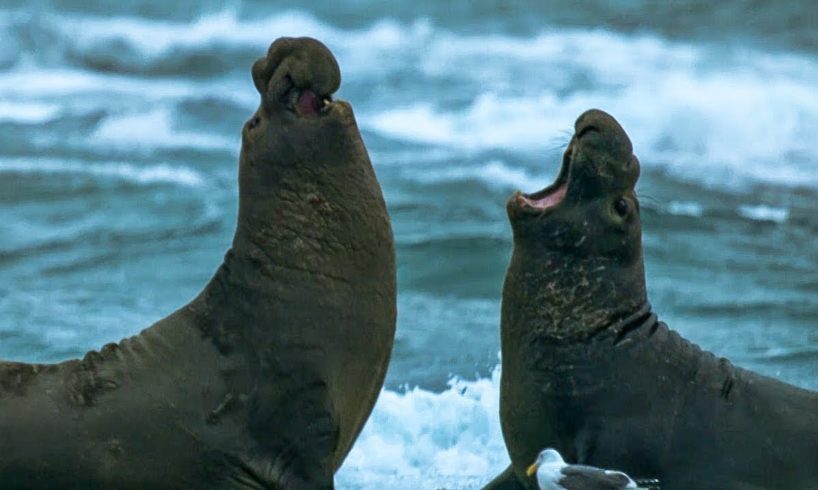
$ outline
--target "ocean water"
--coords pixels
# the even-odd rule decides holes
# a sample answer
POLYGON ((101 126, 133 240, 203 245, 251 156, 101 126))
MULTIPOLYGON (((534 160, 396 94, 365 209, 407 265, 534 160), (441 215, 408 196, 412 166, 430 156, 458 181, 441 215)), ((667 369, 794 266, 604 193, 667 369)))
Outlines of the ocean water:
POLYGON ((86 0, 0 1, 0 358, 34 362, 59 361, 133 334, 187 302, 210 277, 231 242, 236 211, 236 166, 242 124, 258 103, 248 69, 278 35, 310 35, 323 40, 336 54, 344 76, 339 96, 352 103, 387 199, 396 236, 400 289, 398 331, 387 383, 373 414, 337 478, 339 488, 478 488, 508 464, 498 421, 500 288, 512 245, 503 202, 515 189, 534 191, 553 181, 576 116, 592 106, 612 112, 629 132, 644 169, 640 184, 649 295, 657 313, 685 336, 740 365, 803 387, 818 389, 818 11, 812 2, 601 0, 582 2, 475 1, 453 6, 446 2, 305 1, 297 8, 285 2, 128 0, 100 6, 86 0))

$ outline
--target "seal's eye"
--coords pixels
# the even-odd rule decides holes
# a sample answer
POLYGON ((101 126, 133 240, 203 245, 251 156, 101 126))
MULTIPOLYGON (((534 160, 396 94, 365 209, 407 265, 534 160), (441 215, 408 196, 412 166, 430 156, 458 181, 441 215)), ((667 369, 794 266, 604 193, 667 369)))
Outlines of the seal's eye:
POLYGON ((260 119, 258 116, 254 116, 247 124, 248 129, 252 130, 253 129, 259 125, 260 119))
POLYGON ((625 199, 621 198, 615 202, 614 207, 615 210, 619 215, 624 217, 629 211, 629 204, 625 199))

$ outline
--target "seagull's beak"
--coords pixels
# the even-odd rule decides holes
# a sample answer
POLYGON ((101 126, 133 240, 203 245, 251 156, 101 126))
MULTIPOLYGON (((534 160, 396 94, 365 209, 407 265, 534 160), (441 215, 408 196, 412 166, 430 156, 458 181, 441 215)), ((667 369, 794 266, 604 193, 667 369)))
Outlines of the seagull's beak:
POLYGON ((537 462, 535 462, 528 467, 526 471, 527 476, 531 477, 535 475, 537 471, 539 466, 537 462))

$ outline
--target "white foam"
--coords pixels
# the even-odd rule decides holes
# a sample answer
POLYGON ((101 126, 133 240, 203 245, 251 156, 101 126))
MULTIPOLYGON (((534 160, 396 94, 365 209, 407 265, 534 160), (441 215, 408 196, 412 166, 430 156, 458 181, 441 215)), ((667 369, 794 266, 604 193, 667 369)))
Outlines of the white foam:
POLYGON ((294 11, 288 11, 269 18, 258 20, 240 20, 234 10, 228 9, 218 12, 204 15, 190 22, 179 22, 133 17, 79 17, 61 16, 53 21, 56 26, 86 49, 92 45, 103 45, 122 41, 147 57, 160 56, 173 49, 189 49, 193 47, 211 46, 218 43, 233 45, 244 45, 266 47, 272 37, 287 35, 309 35, 320 36, 330 30, 311 16, 294 11))
POLYGON ((240 136, 238 131, 229 137, 206 130, 202 131, 186 130, 175 127, 172 107, 184 100, 226 99, 247 109, 249 115, 258 101, 250 81, 216 80, 208 82, 166 79, 140 79, 108 74, 97 74, 67 69, 46 70, 29 67, 0 75, 0 121, 7 120, 36 124, 45 122, 65 114, 82 114, 98 110, 109 113, 90 134, 83 134, 74 141, 82 146, 90 144, 147 152, 160 148, 190 148, 235 151, 240 147, 240 136))
POLYGON ((775 207, 767 205, 744 205, 739 207, 738 212, 739 215, 745 218, 758 221, 769 221, 779 223, 785 222, 789 216, 789 209, 785 208, 775 207))
MULTIPOLYGON (((644 165, 662 166, 678 177, 720 186, 762 181, 790 185, 818 185, 818 143, 810 136, 818 132, 818 62, 805 56, 666 40, 655 35, 615 33, 599 29, 545 27, 534 37, 453 33, 420 18, 406 23, 384 18, 362 28, 345 30, 329 25, 308 14, 291 10, 260 18, 241 18, 230 8, 183 23, 132 17, 54 17, 53 22, 79 50, 124 42, 145 59, 216 46, 247 47, 262 53, 272 38, 283 35, 310 35, 324 40, 336 53, 347 81, 365 83, 374 73, 383 81, 411 69, 417 84, 429 84, 429 91, 413 90, 410 97, 358 111, 361 127, 391 138, 473 152, 497 148, 515 151, 539 151, 550 146, 554 138, 570 133, 574 119, 584 110, 595 106, 615 114, 631 136, 644 165), (470 103, 454 108, 441 99, 440 80, 461 85, 470 103)), ((0 76, 0 89, 39 94, 77 91, 92 84, 108 91, 185 96, 204 90, 251 95, 241 100, 250 107, 256 100, 248 83, 230 90, 209 81, 138 80, 106 75, 90 81, 75 73, 57 73, 58 77, 0 76)))
POLYGON ((162 97, 182 97, 201 93, 201 89, 193 81, 166 79, 141 79, 111 74, 100 74, 65 68, 39 68, 31 66, 23 66, 18 69, 0 74, 0 92, 5 96, 10 95, 26 97, 61 97, 86 92, 107 92, 141 94, 146 98, 155 94, 162 97))
POLYGON ((329 26, 309 14, 293 10, 286 10, 269 17, 246 19, 240 19, 234 9, 228 8, 219 12, 204 15, 190 22, 177 22, 131 17, 76 17, 62 16, 52 22, 72 42, 76 42, 81 50, 118 43, 123 43, 136 50, 145 59, 154 59, 175 51, 217 46, 244 47, 258 50, 260 55, 264 53, 272 39, 282 36, 309 36, 317 38, 330 45, 346 71, 358 72, 369 69, 380 70, 379 63, 402 58, 391 56, 387 58, 377 59, 379 53, 403 50, 417 37, 428 36, 432 33, 429 22, 421 20, 406 26, 389 19, 380 20, 365 29, 346 31, 329 26))
MULTIPOLYGON (((289 10, 265 17, 240 18, 234 9, 229 8, 185 23, 133 17, 54 16, 52 22, 78 50, 124 43, 146 59, 217 46, 244 47, 263 52, 271 38, 283 35, 310 35, 324 40, 336 53, 347 79, 364 83, 375 72, 384 81, 411 69, 419 84, 429 84, 429 91, 415 90, 403 105, 383 104, 359 112, 361 126, 391 138, 464 150, 506 149, 516 151, 540 151, 556 137, 571 132, 572 122, 583 110, 596 106, 615 114, 629 133, 644 164, 664 167, 677 176, 719 186, 761 181, 789 185, 818 185, 818 143, 811 137, 818 132, 818 62, 807 56, 666 40, 655 35, 616 33, 599 29, 545 27, 535 36, 521 37, 499 34, 461 34, 448 31, 423 18, 404 23, 384 18, 362 28, 344 30, 323 22, 310 14, 289 10), (439 97, 451 83, 460 84, 471 101, 464 107, 453 108, 439 97)), ((205 88, 232 94, 253 94, 249 83, 230 91, 209 81, 138 80, 102 75, 106 90, 153 94, 190 94, 205 88)), ((76 73, 57 73, 58 77, 0 76, 0 91, 51 93, 76 91, 90 84, 76 73)), ((241 103, 255 103, 249 97, 241 103)))
POLYGON ((240 143, 238 134, 235 138, 228 138, 206 133, 179 130, 173 127, 172 118, 169 110, 162 108, 143 113, 133 113, 109 117, 100 124, 91 136, 96 142, 119 147, 141 149, 160 147, 175 147, 209 149, 233 150, 238 148, 240 143))
POLYGON ((701 217, 704 212, 704 208, 700 203, 689 201, 671 201, 667 207, 667 212, 673 215, 696 217, 701 217))
POLYGON ((83 161, 43 159, 13 159, 0 161, 0 175, 12 173, 32 175, 41 174, 67 174, 84 175, 121 180, 141 185, 164 184, 171 184, 189 187, 199 187, 205 184, 205 178, 198 172, 190 168, 173 166, 166 164, 151 165, 142 167, 120 162, 90 163, 83 161))
MULTIPOLYGON (((139 78, 111 73, 97 73, 67 68, 41 68, 34 66, 24 65, 11 71, 0 73, 0 104, 42 105, 64 107, 85 100, 108 109, 126 97, 134 97, 144 105, 154 106, 167 102, 174 102, 182 99, 205 98, 226 99, 251 111, 258 102, 258 98, 249 78, 235 79, 197 80, 178 78, 139 78)), ((83 103, 82 108, 87 111, 90 105, 83 103)))
POLYGON ((535 175, 523 169, 513 167, 503 161, 497 160, 492 160, 480 165, 465 166, 449 165, 437 165, 433 168, 423 167, 407 167, 402 172, 402 177, 411 180, 424 184, 431 184, 477 180, 490 186, 505 189, 528 189, 541 188, 547 185, 549 177, 541 175, 535 175))
POLYGON ((494 93, 479 94, 470 107, 458 112, 443 112, 435 110, 430 103, 421 102, 393 108, 377 113, 370 114, 360 122, 363 127, 393 138, 429 144, 452 146, 467 150, 477 150, 495 148, 505 148, 514 150, 527 149, 539 150, 550 146, 554 138, 565 133, 571 122, 582 110, 579 105, 571 110, 561 107, 553 94, 545 93, 535 99, 504 97, 494 93), (554 111, 565 112, 565 118, 555 117, 554 111), (542 117, 543 112, 552 117, 542 117))
POLYGON ((499 387, 500 371, 498 366, 489 379, 479 379, 475 381, 451 380, 449 389, 439 394, 417 388, 401 393, 388 390, 383 391, 370 418, 336 478, 338 489, 376 488, 406 489, 450 487, 460 489, 481 487, 506 468, 509 463, 499 424, 499 387))
POLYGON ((418 39, 430 39, 436 34, 429 21, 421 18, 405 25, 391 19, 381 19, 362 29, 343 30, 318 20, 315 16, 298 10, 284 10, 268 17, 240 18, 235 9, 227 8, 221 11, 201 16, 189 22, 179 22, 133 17, 99 17, 62 15, 51 20, 53 27, 80 51, 92 50, 98 47, 105 49, 112 45, 125 45, 134 50, 141 60, 150 61, 179 52, 202 50, 212 51, 216 46, 257 50, 259 57, 266 51, 272 39, 283 36, 310 36, 321 40, 331 48, 343 68, 346 80, 381 72, 392 67, 416 64, 411 58, 416 53, 418 39))
POLYGON ((398 107, 389 107, 361 117, 363 127, 392 138, 425 144, 444 145, 466 150, 501 148, 516 151, 540 151, 549 146, 554 136, 571 132, 573 121, 583 111, 594 106, 614 113, 629 133, 644 164, 661 166, 681 177, 721 186, 757 181, 796 185, 818 185, 818 145, 810 135, 818 133, 818 63, 811 58, 735 49, 716 52, 713 46, 673 42, 649 35, 626 35, 597 30, 551 29, 532 39, 506 36, 460 36, 440 31, 419 48, 424 52, 420 68, 429 77, 465 78, 483 88, 464 109, 443 109, 433 94, 398 107))
POLYGON ((43 103, 27 101, 20 101, 0 100, 0 122, 13 122, 30 124, 47 122, 53 119, 60 111, 60 106, 56 104, 43 103))

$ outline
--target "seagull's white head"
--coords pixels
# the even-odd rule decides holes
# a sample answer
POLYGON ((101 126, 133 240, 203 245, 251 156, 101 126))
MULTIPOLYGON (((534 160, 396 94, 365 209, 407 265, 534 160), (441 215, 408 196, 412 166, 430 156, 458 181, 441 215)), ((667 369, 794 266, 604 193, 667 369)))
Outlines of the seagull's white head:
POLYGON ((559 452, 552 448, 546 448, 539 453, 535 462, 527 468, 526 473, 529 477, 535 475, 541 466, 553 466, 560 468, 566 465, 562 457, 559 452))

